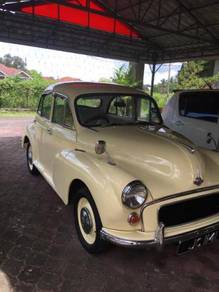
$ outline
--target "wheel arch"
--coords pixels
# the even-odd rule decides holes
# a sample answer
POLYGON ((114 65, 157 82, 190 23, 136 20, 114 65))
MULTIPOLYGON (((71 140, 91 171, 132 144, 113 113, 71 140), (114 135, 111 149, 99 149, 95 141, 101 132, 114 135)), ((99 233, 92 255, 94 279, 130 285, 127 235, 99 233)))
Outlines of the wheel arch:
POLYGON ((28 143, 30 143, 30 140, 28 136, 26 134, 23 138, 22 143, 22 147, 25 148, 27 147, 28 143))
POLYGON ((87 189, 90 193, 91 195, 91 193, 87 185, 80 179, 74 179, 71 183, 69 187, 68 198, 68 204, 73 204, 74 200, 74 194, 79 188, 83 188, 83 187, 87 189))

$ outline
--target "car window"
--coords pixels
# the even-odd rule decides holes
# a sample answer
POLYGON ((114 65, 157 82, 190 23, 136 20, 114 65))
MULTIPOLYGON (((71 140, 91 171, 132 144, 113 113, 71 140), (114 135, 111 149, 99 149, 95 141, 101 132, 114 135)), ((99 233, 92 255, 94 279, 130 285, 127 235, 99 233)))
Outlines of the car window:
POLYGON ((76 103, 78 106, 82 106, 86 107, 84 106, 91 108, 99 108, 101 105, 101 99, 99 98, 92 97, 94 98, 88 97, 89 98, 84 97, 82 98, 78 98, 76 103))
POLYGON ((41 96, 38 107, 37 112, 40 116, 42 112, 42 107, 44 96, 41 96))
POLYGON ((217 123, 218 119, 219 103, 219 93, 215 92, 190 92, 186 93, 182 93, 180 96, 179 105, 179 114, 182 116, 190 118, 202 120, 210 122, 217 123))
POLYGON ((52 121, 55 123, 57 123, 61 125, 63 125, 64 119, 65 102, 65 99, 64 99, 60 97, 56 96, 55 99, 54 104, 53 117, 52 121))
POLYGON ((70 128, 72 128, 74 126, 72 114, 68 103, 66 99, 65 104, 65 110, 64 121, 64 125, 70 128))
POLYGON ((113 98, 110 104, 108 111, 109 114, 117 115, 119 117, 131 118, 134 117, 135 112, 134 111, 135 106, 134 101, 134 97, 132 96, 118 96, 114 98, 113 98))
POLYGON ((48 94, 48 95, 43 96, 41 106, 40 112, 41 116, 47 118, 45 119, 50 119, 51 110, 52 108, 53 96, 52 94, 48 94))
POLYGON ((150 103, 149 99, 141 98, 139 99, 138 114, 138 120, 140 121, 144 121, 149 122, 150 120, 150 103))
POLYGON ((73 121, 72 114, 69 107, 68 101, 67 99, 57 95, 55 98, 54 104, 53 117, 52 121, 57 124, 71 128, 73 127, 73 121))
POLYGON ((104 127, 124 125, 150 124, 162 124, 162 119, 160 113, 155 101, 148 96, 144 95, 132 94, 100 93, 98 97, 98 92, 95 96, 95 99, 99 99, 102 100, 98 103, 101 105, 97 108, 91 107, 86 106, 88 100, 94 100, 94 94, 77 97, 81 100, 79 105, 76 98, 75 110, 78 120, 81 125, 91 127, 104 127))

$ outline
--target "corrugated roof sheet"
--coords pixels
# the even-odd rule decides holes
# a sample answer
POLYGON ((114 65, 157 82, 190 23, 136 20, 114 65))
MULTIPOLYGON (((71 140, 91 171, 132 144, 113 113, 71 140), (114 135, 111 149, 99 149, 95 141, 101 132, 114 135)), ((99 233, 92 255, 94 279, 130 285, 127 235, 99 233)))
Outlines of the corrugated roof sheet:
POLYGON ((7 24, 10 34, 0 31, 0 40, 6 40, 40 46, 106 57, 148 62, 165 62, 183 60, 192 58, 215 57, 219 56, 219 1, 213 0, 124 0, 79 0, 47 1, 21 1, 17 2, 9 0, 3 4, 0 13, 0 20, 2 24, 7 24), (14 36, 12 35, 16 29, 11 19, 17 20, 17 30, 14 36), (36 23, 36 19, 40 19, 40 23, 36 23), (17 12, 12 15, 9 11, 17 12), (23 30, 23 34, 19 30, 23 30))

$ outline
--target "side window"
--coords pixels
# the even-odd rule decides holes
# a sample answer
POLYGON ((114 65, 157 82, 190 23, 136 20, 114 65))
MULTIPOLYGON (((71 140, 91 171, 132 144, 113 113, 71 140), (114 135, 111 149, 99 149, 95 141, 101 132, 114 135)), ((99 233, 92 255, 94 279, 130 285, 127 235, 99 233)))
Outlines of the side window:
POLYGON ((141 98, 137 101, 139 102, 138 110, 138 114, 137 119, 140 121, 144 121, 149 122, 150 120, 150 103, 149 99, 143 98, 145 99, 141 98))
POLYGON ((40 110, 40 114, 41 116, 47 118, 45 119, 50 119, 51 107, 52 109, 53 95, 51 94, 47 95, 46 95, 41 98, 40 104, 40 108, 38 109, 38 113, 40 110))
POLYGON ((55 98, 53 116, 52 122, 53 120, 53 122, 66 127, 71 128, 73 127, 73 120, 71 111, 67 99, 57 95, 55 98))
POLYGON ((181 116, 184 116, 190 118, 202 120, 210 122, 217 123, 218 119, 218 114, 219 106, 218 97, 213 93, 205 92, 201 93, 199 92, 197 93, 191 93, 183 94, 180 96, 179 107, 179 112, 181 116))
POLYGON ((42 107, 44 96, 41 96, 38 107, 37 112, 40 116, 42 112, 42 107))
POLYGON ((111 102, 109 107, 108 112, 110 114, 116 115, 120 117, 131 118, 133 118, 135 113, 134 112, 135 105, 134 104, 134 100, 132 96, 117 96, 119 97, 115 97, 111 102))
POLYGON ((186 116, 186 110, 187 100, 188 100, 187 96, 180 95, 179 102, 179 114, 182 116, 186 116))
POLYGON ((161 123, 160 114, 159 116, 159 111, 155 105, 154 102, 149 99, 145 98, 141 98, 139 99, 138 100, 137 120, 139 121, 143 121, 143 122, 159 124, 161 123))
POLYGON ((65 104, 65 112, 64 121, 64 125, 70 128, 72 128, 74 126, 72 114, 68 103, 66 99, 65 104))
POLYGON ((63 125, 64 119, 65 102, 65 99, 62 98, 58 96, 55 97, 55 98, 53 114, 53 118, 52 120, 53 122, 58 124, 63 125))

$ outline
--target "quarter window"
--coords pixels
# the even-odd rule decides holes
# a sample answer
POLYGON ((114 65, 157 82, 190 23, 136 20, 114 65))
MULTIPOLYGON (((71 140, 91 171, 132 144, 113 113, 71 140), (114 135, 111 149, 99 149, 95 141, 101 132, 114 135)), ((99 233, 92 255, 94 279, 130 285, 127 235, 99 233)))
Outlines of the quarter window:
POLYGON ((145 98, 141 98, 137 101, 139 101, 138 110, 138 120, 140 121, 144 121, 149 122, 150 120, 150 100, 145 98))
POLYGON ((217 92, 190 92, 186 93, 182 93, 180 96, 179 105, 179 114, 182 116, 195 119, 202 120, 210 122, 217 123, 218 119, 219 103, 219 97, 217 92))

